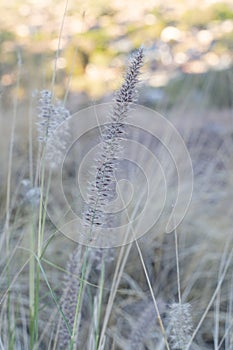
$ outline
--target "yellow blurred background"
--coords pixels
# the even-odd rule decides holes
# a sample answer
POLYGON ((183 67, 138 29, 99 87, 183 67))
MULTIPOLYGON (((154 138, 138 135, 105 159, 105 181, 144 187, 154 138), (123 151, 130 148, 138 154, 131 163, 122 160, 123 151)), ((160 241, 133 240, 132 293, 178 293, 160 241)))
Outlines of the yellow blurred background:
POLYGON ((144 91, 144 102, 149 105, 154 105, 162 100, 172 104, 178 99, 177 90, 182 91, 183 84, 187 93, 187 86, 195 92, 192 97, 205 87, 206 76, 210 82, 210 95, 215 96, 209 103, 216 102, 215 95, 219 97, 219 107, 231 107, 232 97, 232 67, 233 31, 233 1, 194 0, 159 1, 121 0, 89 0, 85 1, 67 0, 24 0, 1 0, 0 43, 0 62, 2 100, 4 105, 11 104, 15 92, 17 75, 20 67, 20 86, 17 91, 19 99, 28 100, 35 91, 46 88, 50 89, 55 77, 55 92, 58 97, 63 97, 69 90, 70 104, 87 104, 88 99, 100 100, 117 88, 121 81, 121 76, 128 58, 135 48, 143 45, 145 49, 145 65, 143 79, 147 87, 144 91), (221 86, 222 93, 215 90, 220 75, 212 72, 223 72, 227 87, 221 86), (174 79, 176 85, 169 84, 174 79), (56 69, 56 77, 52 76, 56 69))

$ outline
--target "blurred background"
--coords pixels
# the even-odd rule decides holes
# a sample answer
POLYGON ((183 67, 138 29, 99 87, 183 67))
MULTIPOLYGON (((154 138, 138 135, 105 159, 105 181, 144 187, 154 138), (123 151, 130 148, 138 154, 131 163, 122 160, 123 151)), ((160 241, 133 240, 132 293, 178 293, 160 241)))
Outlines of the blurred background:
POLYGON ((133 0, 89 0, 85 1, 75 0, 39 0, 1 0, 0 43, 0 70, 2 105, 4 109, 12 104, 17 88, 17 95, 20 102, 28 102, 37 90, 50 89, 53 79, 53 73, 56 69, 55 92, 59 98, 68 97, 69 108, 75 110, 94 102, 104 100, 118 87, 129 55, 138 47, 143 45, 145 49, 145 63, 142 88, 140 92, 140 102, 152 107, 165 106, 169 108, 176 104, 188 105, 189 109, 196 106, 224 108, 232 107, 233 89, 232 85, 233 14, 233 4, 231 0, 220 1, 208 0, 174 0, 149 0, 145 1, 133 0), (20 83, 16 89, 19 66, 20 64, 20 83))

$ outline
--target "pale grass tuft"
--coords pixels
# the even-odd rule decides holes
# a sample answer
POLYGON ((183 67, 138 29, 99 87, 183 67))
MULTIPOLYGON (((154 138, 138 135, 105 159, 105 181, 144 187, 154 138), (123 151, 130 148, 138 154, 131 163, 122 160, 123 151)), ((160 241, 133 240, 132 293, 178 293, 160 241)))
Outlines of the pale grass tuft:
MULTIPOLYGON (((67 273, 64 278, 64 289, 62 298, 61 302, 62 310, 67 322, 66 325, 64 318, 61 322, 61 326, 59 332, 59 344, 61 349, 68 348, 71 338, 71 334, 73 329, 74 323, 76 306, 77 302, 78 294, 80 286, 80 279, 82 267, 82 255, 81 248, 79 245, 74 251, 70 257, 67 264, 67 273), (69 326, 69 331, 67 327, 67 326, 69 326)), ((78 327, 79 322, 77 322, 75 333, 76 341, 78 336, 78 327)))
POLYGON ((191 336, 192 326, 192 322, 191 311, 192 311, 190 303, 183 303, 185 304, 178 303, 174 303, 170 305, 169 316, 170 314, 170 322, 171 332, 170 337, 172 345, 172 349, 185 349, 186 347, 189 343, 191 336))
POLYGON ((61 101, 57 100, 53 104, 52 99, 53 99, 52 92, 48 90, 42 90, 40 93, 39 105, 38 106, 39 111, 38 120, 38 132, 39 142, 46 146, 45 151, 45 157, 46 163, 50 168, 55 168, 61 164, 63 157, 63 152, 66 147, 66 143, 69 137, 69 126, 66 121, 70 115, 69 112, 62 103, 61 101))

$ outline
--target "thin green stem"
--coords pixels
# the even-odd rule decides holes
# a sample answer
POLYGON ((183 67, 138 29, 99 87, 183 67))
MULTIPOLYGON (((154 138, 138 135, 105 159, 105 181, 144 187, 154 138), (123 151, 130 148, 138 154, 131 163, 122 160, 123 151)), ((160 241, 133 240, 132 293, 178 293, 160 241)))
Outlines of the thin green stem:
POLYGON ((54 64, 54 68, 53 73, 51 85, 52 95, 54 91, 55 81, 56 83, 57 65, 60 53, 61 47, 62 34, 64 26, 65 19, 68 7, 69 0, 66 0, 65 8, 64 8, 62 20, 60 29, 58 39, 58 46, 56 51, 56 55, 54 64))
POLYGON ((82 298, 84 290, 85 280, 87 276, 88 258, 88 252, 89 250, 87 246, 84 253, 84 254, 82 267, 80 283, 77 300, 75 311, 74 323, 73 326, 72 330, 71 339, 69 347, 69 350, 73 350, 74 345, 75 341, 76 334, 78 323, 78 318, 82 300, 82 298))
POLYGON ((97 323, 97 327, 95 331, 95 348, 96 350, 98 349, 100 333, 100 327, 101 311, 103 295, 104 286, 105 276, 105 264, 104 259, 103 257, 101 267, 101 271, 99 287, 98 307, 98 314, 97 323))
MULTIPOLYGON (((15 130, 16 120, 18 105, 18 93, 20 85, 21 67, 22 64, 20 51, 18 49, 17 56, 17 65, 18 73, 17 71, 16 91, 16 95, 14 99, 13 110, 13 117, 10 142, 9 153, 8 168, 6 192, 6 216, 4 228, 3 233, 3 237, 5 237, 6 247, 6 252, 7 260, 8 262, 10 251, 10 232, 9 228, 10 216, 11 186, 12 174, 13 152, 15 136, 15 130)), ((7 312, 8 334, 8 345, 12 344, 12 336, 11 311, 11 294, 9 289, 7 299, 8 297, 7 304, 7 312)), ((7 285, 10 286, 10 265, 6 261, 7 267, 7 285)))

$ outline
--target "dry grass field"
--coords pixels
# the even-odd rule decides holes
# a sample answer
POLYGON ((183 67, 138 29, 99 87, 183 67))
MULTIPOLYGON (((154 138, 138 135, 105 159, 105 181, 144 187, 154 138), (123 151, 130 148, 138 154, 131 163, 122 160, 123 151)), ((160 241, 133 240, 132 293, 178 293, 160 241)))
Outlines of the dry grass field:
POLYGON ((86 5, 72 1, 27 2, 2 2, 3 19, 0 28, 1 63, 0 142, 0 350, 51 349, 120 350, 185 350, 233 350, 233 233, 232 229, 233 167, 233 76, 231 52, 233 45, 233 10, 231 2, 203 2, 206 10, 200 13, 200 1, 192 5, 184 1, 143 4, 139 1, 129 1, 126 9, 123 1, 113 1, 110 6, 104 1, 87 1, 86 5))

